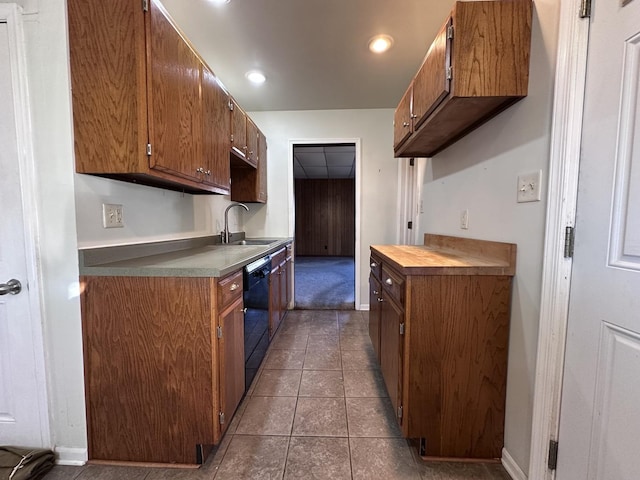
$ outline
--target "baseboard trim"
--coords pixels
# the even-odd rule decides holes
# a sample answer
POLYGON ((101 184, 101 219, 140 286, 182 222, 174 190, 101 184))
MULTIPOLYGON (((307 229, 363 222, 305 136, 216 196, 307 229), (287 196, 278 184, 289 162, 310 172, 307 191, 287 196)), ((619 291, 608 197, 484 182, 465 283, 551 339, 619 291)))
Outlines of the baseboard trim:
POLYGON ((87 462, 88 458, 88 450, 85 448, 83 448, 56 447, 54 450, 56 454, 56 464, 60 465, 77 466, 82 466, 87 462))
POLYGON ((513 480, 527 480, 527 476, 517 464, 513 458, 504 447, 502 450, 502 464, 505 469, 513 480))
POLYGON ((357 310, 366 311, 368 311, 370 308, 369 304, 361 304, 357 310))

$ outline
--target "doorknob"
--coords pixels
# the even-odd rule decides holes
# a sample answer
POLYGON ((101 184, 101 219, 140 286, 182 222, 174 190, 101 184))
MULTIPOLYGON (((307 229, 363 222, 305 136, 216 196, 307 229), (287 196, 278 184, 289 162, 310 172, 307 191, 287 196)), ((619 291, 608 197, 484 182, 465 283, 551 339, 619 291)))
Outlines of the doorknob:
POLYGON ((22 289, 21 282, 16 279, 11 279, 5 284, 0 284, 0 295, 5 295, 10 294, 15 295, 20 293, 22 289))

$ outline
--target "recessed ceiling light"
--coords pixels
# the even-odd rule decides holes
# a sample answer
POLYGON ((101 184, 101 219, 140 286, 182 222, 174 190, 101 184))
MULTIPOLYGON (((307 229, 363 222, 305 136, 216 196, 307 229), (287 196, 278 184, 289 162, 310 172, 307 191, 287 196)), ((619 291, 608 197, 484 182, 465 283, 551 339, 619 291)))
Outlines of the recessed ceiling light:
POLYGON ((371 38, 368 45, 370 50, 375 53, 381 53, 385 52, 390 49, 393 44, 393 38, 388 35, 378 35, 372 38, 371 38))
POLYGON ((230 0, 208 0, 212 3, 216 5, 222 5, 230 3, 230 0))
POLYGON ((248 80, 252 83, 256 84, 257 85, 264 83, 266 81, 266 77, 262 72, 255 70, 254 70, 247 72, 245 75, 248 80))

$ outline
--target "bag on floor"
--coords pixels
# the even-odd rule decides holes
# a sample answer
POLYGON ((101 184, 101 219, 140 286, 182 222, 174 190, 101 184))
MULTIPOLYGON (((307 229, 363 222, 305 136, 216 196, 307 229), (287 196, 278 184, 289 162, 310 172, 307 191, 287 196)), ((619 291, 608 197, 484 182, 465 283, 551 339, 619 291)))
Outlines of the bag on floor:
POLYGON ((34 480, 41 479, 45 474, 51 470, 54 465, 54 455, 51 450, 43 449, 35 449, 7 446, 0 446, 0 480, 34 480))

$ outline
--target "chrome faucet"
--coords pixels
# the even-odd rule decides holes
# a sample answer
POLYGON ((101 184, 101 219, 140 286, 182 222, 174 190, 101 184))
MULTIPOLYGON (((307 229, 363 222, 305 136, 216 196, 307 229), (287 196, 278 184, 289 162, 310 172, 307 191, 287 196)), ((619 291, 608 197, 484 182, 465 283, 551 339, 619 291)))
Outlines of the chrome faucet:
POLYGON ((221 242, 224 244, 228 244, 231 236, 228 225, 228 212, 231 208, 236 207, 243 207, 247 212, 249 209, 245 204, 241 203, 232 203, 225 209, 224 216, 224 229, 221 233, 221 242))

